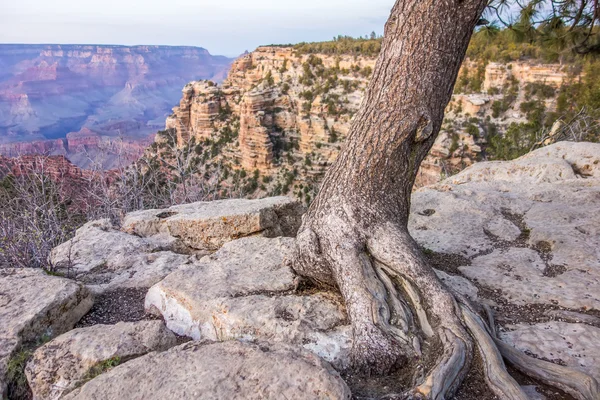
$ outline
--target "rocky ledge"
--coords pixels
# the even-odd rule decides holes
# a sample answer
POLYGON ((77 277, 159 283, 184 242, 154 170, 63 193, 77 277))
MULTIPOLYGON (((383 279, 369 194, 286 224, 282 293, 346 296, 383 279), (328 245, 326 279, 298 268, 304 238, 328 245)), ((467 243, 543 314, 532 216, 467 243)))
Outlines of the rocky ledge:
MULTIPOLYGON (((31 270, 0 270, 0 388, 9 396, 42 399, 203 398, 289 398, 342 399, 365 395, 365 388, 344 373, 352 343, 351 330, 341 297, 307 285, 292 271, 291 260, 295 234, 303 211, 301 205, 284 197, 259 200, 233 200, 183 205, 164 210, 150 210, 129 214, 119 229, 104 221, 91 222, 79 230, 75 238, 53 250, 52 259, 62 277, 31 270)), ((454 290, 493 309, 501 340, 535 357, 576 368, 600 380, 600 156, 600 143, 557 143, 510 162, 479 163, 441 183, 415 191, 409 228, 441 279, 454 290)), ((493 398, 477 385, 477 376, 470 374, 456 399, 493 398)), ((520 380, 532 398, 569 398, 532 381, 520 380)))

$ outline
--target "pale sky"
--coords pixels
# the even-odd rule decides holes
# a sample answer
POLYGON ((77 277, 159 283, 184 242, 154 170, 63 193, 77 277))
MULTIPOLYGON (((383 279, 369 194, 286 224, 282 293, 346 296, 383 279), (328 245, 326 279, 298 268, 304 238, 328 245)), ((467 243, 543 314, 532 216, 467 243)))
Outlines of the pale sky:
POLYGON ((235 56, 264 44, 279 44, 327 40, 339 34, 356 36, 369 34, 372 30, 380 34, 395 0, 155 0, 0 0, 0 43, 115 44, 192 45, 206 48, 213 54, 235 56))

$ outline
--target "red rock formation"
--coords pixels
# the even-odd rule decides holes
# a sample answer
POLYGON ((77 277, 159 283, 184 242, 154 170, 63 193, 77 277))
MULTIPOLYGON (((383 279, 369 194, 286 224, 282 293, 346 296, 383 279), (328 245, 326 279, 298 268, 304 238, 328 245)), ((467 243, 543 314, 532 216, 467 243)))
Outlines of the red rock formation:
POLYGON ((11 167, 11 173, 17 176, 29 173, 33 171, 39 172, 57 181, 68 181, 75 183, 81 180, 86 176, 83 170, 71 163, 68 159, 63 156, 51 156, 27 155, 6 161, 11 167))
POLYGON ((146 46, 38 45, 12 45, 0 44, 0 57, 3 61, 0 79, 0 137, 12 136, 10 141, 27 141, 61 137, 72 131, 88 128, 103 136, 121 136, 138 139, 157 131, 156 120, 163 120, 169 113, 171 107, 180 99, 180 88, 192 79, 220 77, 227 70, 231 60, 225 57, 213 56, 205 49, 194 47, 146 46), (116 131, 112 129, 116 123, 123 126, 116 131))
POLYGON ((65 140, 61 139, 57 139, 55 140, 48 140, 28 142, 21 142, 0 144, 0 155, 8 157, 18 157, 24 155, 34 154, 47 155, 67 155, 67 150, 65 146, 65 140))
POLYGON ((101 139, 99 135, 88 128, 84 128, 77 132, 71 132, 66 135, 68 147, 70 152, 82 152, 87 150, 87 148, 98 148, 100 145, 101 139))
POLYGON ((178 107, 173 108, 173 114, 166 120, 166 129, 172 128, 177 130, 179 142, 183 143, 188 141, 192 137, 199 139, 204 139, 209 137, 214 133, 215 127, 214 122, 218 115, 221 108, 222 95, 220 89, 215 86, 212 82, 204 81, 190 83, 186 85, 183 90, 183 96, 178 107))
POLYGON ((242 100, 240 108, 240 129, 239 138, 242 157, 241 162, 244 168, 252 170, 256 169, 263 170, 271 168, 273 157, 273 143, 270 136, 271 131, 273 127, 273 108, 275 101, 279 96, 279 91, 272 89, 263 87, 259 87, 245 94, 242 100))

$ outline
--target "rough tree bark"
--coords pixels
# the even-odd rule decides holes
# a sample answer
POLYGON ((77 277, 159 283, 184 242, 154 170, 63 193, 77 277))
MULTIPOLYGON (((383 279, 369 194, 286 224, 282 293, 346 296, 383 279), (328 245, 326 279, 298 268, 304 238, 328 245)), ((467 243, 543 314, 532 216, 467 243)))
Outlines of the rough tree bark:
MULTIPOLYGON (((393 366, 414 369, 413 386, 397 396, 442 399, 451 396, 468 372, 475 347, 482 355, 487 384, 502 399, 527 399, 518 384, 507 374, 491 328, 479 315, 475 307, 446 288, 423 258, 407 230, 411 193, 419 166, 435 141, 472 33, 486 5, 486 0, 400 0, 395 3, 385 29, 385 39, 365 98, 355 118, 346 143, 337 160, 327 173, 320 191, 304 217, 298 236, 294 268, 301 275, 318 284, 339 290, 344 298, 354 334, 353 367, 367 373, 386 374, 393 366), (426 371, 419 361, 425 358, 424 352, 430 352, 438 361, 426 371)), ((591 397, 598 394, 597 382, 580 376, 578 393, 582 387, 589 388, 591 397)), ((577 395, 581 399, 597 398, 577 395)))

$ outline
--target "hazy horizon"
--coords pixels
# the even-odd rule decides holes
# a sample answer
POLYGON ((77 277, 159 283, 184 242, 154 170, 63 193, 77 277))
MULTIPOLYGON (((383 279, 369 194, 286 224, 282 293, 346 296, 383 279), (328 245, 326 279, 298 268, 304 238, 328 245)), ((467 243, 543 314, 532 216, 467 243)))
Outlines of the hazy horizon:
POLYGON ((251 2, 240 0, 222 0, 217 3, 201 0, 172 0, 167 3, 154 0, 130 0, 126 2, 115 0, 89 0, 83 4, 73 0, 56 0, 50 3, 39 0, 23 0, 17 3, 0 4, 0 42, 4 44, 65 44, 120 45, 128 46, 139 45, 195 46, 205 48, 212 54, 233 57, 262 45, 329 40, 338 35, 363 36, 373 31, 380 34, 395 0, 305 0, 301 2, 292 1, 258 0, 251 2))

